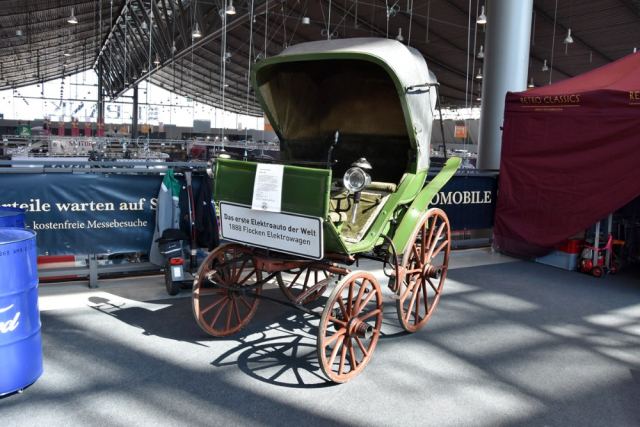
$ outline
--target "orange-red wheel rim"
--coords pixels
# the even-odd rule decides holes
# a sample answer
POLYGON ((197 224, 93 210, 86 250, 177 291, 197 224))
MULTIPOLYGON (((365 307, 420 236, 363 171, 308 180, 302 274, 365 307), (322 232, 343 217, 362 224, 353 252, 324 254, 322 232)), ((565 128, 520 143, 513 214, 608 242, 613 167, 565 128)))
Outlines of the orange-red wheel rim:
POLYGON ((318 359, 321 369, 330 380, 339 383, 345 382, 353 378, 361 372, 370 360, 378 340, 382 321, 382 292, 375 278, 369 273, 360 271, 351 273, 342 279, 332 292, 324 309, 320 323, 317 344, 318 359), (362 332, 367 329, 370 335, 366 338, 362 332))
POLYGON ((406 331, 414 332, 422 328, 431 317, 441 296, 447 273, 451 243, 450 238, 450 225, 446 215, 441 209, 430 209, 423 217, 413 234, 408 246, 403 254, 402 267, 404 274, 398 275, 399 290, 396 304, 399 322, 406 331))
MULTIPOLYGON (((250 293, 242 293, 240 288, 256 283, 262 279, 261 272, 255 269, 250 250, 241 245, 229 244, 215 248, 203 262, 195 276, 192 295, 192 305, 195 318, 199 326, 210 335, 217 337, 224 337, 235 333, 242 329, 252 318, 260 301, 252 297, 250 293), (238 292, 218 286, 218 284, 239 288, 238 292)), ((251 292, 261 294, 261 286, 251 292)))

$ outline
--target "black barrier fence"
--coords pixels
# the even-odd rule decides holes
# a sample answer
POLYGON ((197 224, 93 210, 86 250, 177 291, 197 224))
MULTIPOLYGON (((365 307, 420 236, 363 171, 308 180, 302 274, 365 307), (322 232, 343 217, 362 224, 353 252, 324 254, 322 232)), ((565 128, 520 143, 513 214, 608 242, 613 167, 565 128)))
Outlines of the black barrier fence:
MULTIPOLYGON (((38 255, 111 254, 137 252, 148 252, 151 246, 156 216, 157 199, 163 177, 158 170, 158 174, 78 173, 13 173, 0 175, 0 183, 3 188, 0 194, 0 205, 26 209, 25 226, 37 232, 38 255)), ((184 213, 181 228, 188 230, 186 190, 182 190, 180 200, 181 212, 184 213)), ((203 176, 194 176, 193 189, 196 196, 202 182, 203 176)), ((177 179, 184 186, 184 178, 177 174, 177 179)))
MULTIPOLYGON (((0 173, 0 205, 26 208, 26 226, 37 232, 38 255, 113 254, 149 251, 155 226, 156 200, 163 177, 161 169, 154 173, 110 173, 103 170, 99 173, 0 173)), ((462 172, 455 175, 434 198, 431 206, 443 209, 447 214, 453 231, 486 229, 492 228, 497 196, 497 173, 470 173, 462 172)), ((180 202, 183 221, 181 228, 188 231, 186 193, 183 189, 180 202)), ((204 176, 194 176, 193 184, 196 195, 204 176)), ((429 177, 435 176, 438 171, 431 171, 429 177)), ((184 185, 184 177, 178 176, 179 181, 184 185)))

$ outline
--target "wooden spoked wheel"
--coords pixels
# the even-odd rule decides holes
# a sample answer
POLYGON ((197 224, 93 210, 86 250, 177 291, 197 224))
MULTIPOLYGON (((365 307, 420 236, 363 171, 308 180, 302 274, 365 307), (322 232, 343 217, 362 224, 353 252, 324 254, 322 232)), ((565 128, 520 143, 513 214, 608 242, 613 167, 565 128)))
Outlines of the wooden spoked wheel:
POLYGON ((283 277, 283 273, 279 273, 276 277, 278 285, 287 298, 295 303, 301 295, 317 284, 321 285, 299 303, 303 304, 307 304, 315 300, 321 296, 333 280, 333 274, 322 269, 311 267, 312 268, 302 269, 300 272, 283 277))
POLYGON ((432 315, 440 298, 448 269, 450 249, 450 225, 446 215, 441 209, 430 209, 423 216, 412 236, 408 246, 403 254, 402 265, 405 274, 398 278, 399 287, 398 292, 398 298, 396 302, 399 322, 404 329, 409 332, 414 332, 422 328, 432 315))
POLYGON ((192 298, 193 313, 199 326, 210 335, 217 337, 225 337, 237 332, 247 325, 256 311, 259 301, 251 294, 261 294, 261 286, 244 294, 244 288, 261 280, 261 272, 255 269, 249 249, 237 244, 227 244, 214 249, 204 261, 200 267, 194 279, 192 298), (238 288, 238 291, 228 289, 221 286, 238 288))
POLYGON ((369 361, 374 350, 379 337, 382 320, 382 292, 376 280, 370 273, 359 271, 348 274, 343 278, 333 290, 323 311, 319 327, 317 346, 318 359, 321 369, 330 380, 339 383, 345 382, 353 378, 361 372, 369 361))

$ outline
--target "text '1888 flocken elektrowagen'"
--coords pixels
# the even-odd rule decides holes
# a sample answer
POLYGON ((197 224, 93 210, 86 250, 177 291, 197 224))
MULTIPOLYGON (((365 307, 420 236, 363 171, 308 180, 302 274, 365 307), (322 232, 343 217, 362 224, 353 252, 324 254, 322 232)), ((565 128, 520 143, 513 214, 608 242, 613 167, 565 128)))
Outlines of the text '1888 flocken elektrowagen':
POLYGON ((430 201, 459 167, 460 158, 449 159, 439 174, 425 186, 429 162, 431 130, 437 98, 436 81, 419 52, 390 39, 358 39, 311 42, 294 46, 279 55, 259 62, 252 72, 253 89, 282 144, 279 164, 217 159, 214 165, 214 197, 220 208, 221 236, 229 242, 213 250, 196 273, 192 297, 194 314, 200 327, 212 336, 224 337, 238 332, 251 320, 261 299, 275 300, 261 294, 263 285, 276 281, 289 301, 290 306, 319 318, 317 341, 318 364, 326 376, 334 382, 345 382, 359 374, 369 362, 380 335, 383 310, 383 289, 371 272, 351 269, 359 258, 376 259, 383 265, 402 328, 413 333, 425 325, 438 303, 447 273, 450 249, 450 226, 444 211, 429 208, 430 201), (304 306, 319 298, 327 299, 323 309, 311 310, 304 306))

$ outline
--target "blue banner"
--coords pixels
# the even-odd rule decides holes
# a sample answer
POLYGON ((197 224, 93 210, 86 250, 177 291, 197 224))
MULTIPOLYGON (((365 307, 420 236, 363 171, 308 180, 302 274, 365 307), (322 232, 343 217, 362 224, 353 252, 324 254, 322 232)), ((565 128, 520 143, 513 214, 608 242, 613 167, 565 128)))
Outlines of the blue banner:
MULTIPOLYGON (((477 175, 472 173, 467 175, 454 175, 433 199, 430 207, 440 208, 448 215, 451 231, 474 230, 492 228, 497 198, 498 176, 477 175)), ((435 173, 429 174, 429 178, 435 177, 435 173)))
MULTIPOLYGON (((26 227, 36 231, 38 255, 67 255, 148 252, 151 246, 156 215, 156 202, 163 176, 159 175, 90 173, 84 174, 51 173, 47 174, 18 173, 1 175, 0 205, 26 209, 25 222, 26 227)), ((187 216, 186 191, 181 191, 181 211, 187 216)), ((193 178, 194 192, 196 196, 202 178, 193 178)), ((183 227, 188 229, 188 223, 183 227)))
POLYGON ((14 174, 2 176, 4 183, 0 198, 0 205, 26 209, 25 226, 37 232, 38 255, 122 253, 150 250, 155 220, 156 201, 163 176, 153 175, 80 174, 45 174, 14 174))
MULTIPOLYGON (((38 255, 70 255, 143 252, 148 252, 151 246, 156 214, 156 202, 163 175, 130 174, 78 173, 14 173, 0 175, 0 205, 26 209, 25 226, 37 232, 37 245, 38 255)), ((433 199, 431 206, 443 209, 448 215, 452 231, 492 228, 497 196, 497 176, 481 176, 471 174, 454 176, 433 199)), ((186 193, 183 189, 180 200, 183 223, 180 227, 188 231, 186 193)), ((202 179, 201 175, 193 180, 194 198, 198 193, 202 179)))

